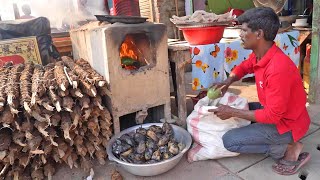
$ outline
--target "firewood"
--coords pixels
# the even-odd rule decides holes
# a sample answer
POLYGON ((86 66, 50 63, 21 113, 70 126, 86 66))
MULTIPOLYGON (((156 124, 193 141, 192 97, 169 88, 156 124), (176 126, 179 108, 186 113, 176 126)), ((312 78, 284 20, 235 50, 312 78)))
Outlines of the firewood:
POLYGON ((84 108, 89 108, 90 100, 89 96, 88 95, 84 95, 83 97, 78 99, 79 101, 79 105, 81 106, 81 110, 86 109, 84 108))
POLYGON ((67 68, 66 70, 67 72, 68 78, 69 76, 71 83, 72 81, 72 87, 73 89, 77 89, 79 84, 79 77, 73 73, 70 69, 71 68, 67 68))
POLYGON ((94 111, 90 108, 85 109, 83 110, 82 121, 88 121, 89 117, 91 116, 91 112, 94 111))
POLYGON ((95 151, 95 155, 97 158, 100 164, 103 165, 107 162, 105 160, 107 156, 105 149, 100 145, 99 148, 100 149, 95 151))
POLYGON ((0 67, 0 112, 3 111, 4 107, 6 103, 6 94, 5 90, 7 83, 6 85, 7 81, 7 77, 10 71, 11 66, 3 66, 5 67, 0 67))
POLYGON ((86 147, 82 144, 75 144, 76 150, 78 155, 79 155, 83 157, 85 157, 88 151, 86 147))
POLYGON ((48 137, 49 135, 49 134, 46 130, 46 128, 50 125, 46 122, 35 121, 35 124, 34 125, 38 130, 44 137, 48 137))
POLYGON ((9 128, 1 127, 0 130, 0 151, 3 151, 8 150, 9 147, 12 141, 12 130, 9 128))
POLYGON ((30 161, 31 156, 30 155, 29 153, 25 153, 21 152, 20 154, 19 152, 19 158, 18 156, 19 161, 19 165, 23 166, 25 169, 27 167, 30 161))
POLYGON ((42 122, 49 122, 50 120, 51 119, 47 119, 50 117, 45 117, 44 115, 44 117, 41 115, 39 115, 44 113, 45 114, 43 111, 45 110, 40 108, 42 107, 37 106, 39 105, 34 105, 33 107, 34 109, 30 112, 32 113, 30 113, 32 117, 36 119, 37 121, 42 122))
POLYGON ((105 95, 112 96, 103 77, 96 72, 86 61, 82 60, 75 62, 72 59, 64 57, 62 61, 49 64, 45 66, 29 63, 14 66, 8 62, 5 67, 0 67, 0 84, 5 83, 0 88, 0 121, 4 127, 9 127, 13 130, 5 133, 0 125, 0 170, 6 168, 2 175, 5 177, 19 179, 42 179, 46 178, 51 179, 55 171, 54 167, 58 164, 65 163, 71 168, 76 167, 80 167, 88 173, 93 166, 91 159, 96 158, 100 164, 105 164, 107 155, 105 149, 113 132, 112 125, 112 118, 107 108, 103 105, 105 95), (101 91, 101 89, 107 89, 107 92, 101 91))
POLYGON ((62 101, 62 105, 64 109, 65 110, 69 112, 72 112, 73 107, 74 103, 73 99, 71 98, 73 97, 67 96, 63 98, 62 101))
POLYGON ((8 105, 6 105, 4 110, 5 111, 1 112, 0 117, 0 123, 4 123, 8 125, 12 124, 15 121, 16 117, 11 113, 10 108, 8 105))
POLYGON ((44 175, 43 168, 38 168, 40 169, 35 170, 34 169, 31 173, 32 180, 33 179, 41 180, 44 179, 44 175))
POLYGON ((63 65, 58 63, 57 62, 54 68, 54 75, 57 82, 58 86, 62 91, 66 91, 69 85, 69 83, 64 71, 63 65))
POLYGON ((75 61, 77 65, 79 65, 86 71, 90 74, 96 86, 103 87, 106 83, 106 82, 105 78, 92 68, 90 64, 88 63, 90 62, 85 61, 85 60, 81 58, 75 61))
POLYGON ((84 156, 86 157, 81 157, 80 159, 81 167, 85 172, 89 173, 91 168, 93 167, 93 165, 91 161, 90 160, 89 156, 84 156))
POLYGON ((50 154, 52 152, 53 146, 51 142, 49 141, 46 141, 42 142, 41 146, 44 152, 44 156, 45 154, 46 156, 50 154))
POLYGON ((69 96, 70 93, 68 89, 67 89, 64 91, 63 91, 59 89, 57 91, 57 95, 61 97, 62 98, 68 96, 69 96))
POLYGON ((97 94, 97 90, 95 86, 82 79, 80 79, 80 88, 82 91, 83 92, 91 97, 95 97, 97 94))
POLYGON ((76 153, 72 153, 71 156, 71 160, 69 161, 72 161, 74 167, 78 168, 79 166, 78 161, 79 157, 76 153))
POLYGON ((103 110, 104 108, 102 105, 102 100, 100 95, 95 96, 97 97, 92 98, 92 101, 94 105, 99 107, 99 109, 103 110))
POLYGON ((22 149, 22 146, 16 145, 18 144, 11 143, 10 148, 9 146, 9 151, 5 161, 11 164, 11 165, 14 164, 15 161, 18 157, 18 152, 19 154, 22 149))
POLYGON ((56 93, 54 89, 55 88, 51 86, 49 89, 49 96, 57 111, 60 112, 62 109, 61 104, 62 102, 61 97, 59 97, 56 93))
POLYGON ((70 130, 73 130, 77 128, 79 121, 81 117, 81 110, 80 106, 76 104, 73 108, 71 113, 70 114, 72 120, 73 120, 72 124, 70 128, 70 130))
POLYGON ((12 167, 13 175, 13 180, 18 180, 22 178, 23 171, 24 169, 20 166, 14 166, 12 167))
POLYGON ((88 152, 89 153, 91 158, 93 158, 93 156, 96 150, 94 146, 91 142, 87 141, 85 143, 85 147, 87 148, 88 152))
POLYGON ((75 88, 70 90, 70 95, 75 98, 82 98, 84 96, 80 89, 75 88))
POLYGON ((98 119, 97 117, 92 117, 88 120, 87 124, 88 128, 94 136, 98 137, 100 130, 98 119))
POLYGON ((73 152, 73 148, 69 146, 68 146, 65 152, 65 155, 61 158, 68 166, 69 164, 70 169, 74 168, 73 167, 73 162, 70 160, 72 160, 71 155, 73 152))
MULTIPOLYGON (((0 162, 3 161, 4 158, 8 155, 8 151, 6 150, 1 150, 0 153, 0 162)), ((1 166, 0 168, 1 170, 1 166)))
POLYGON ((54 73, 54 69, 55 65, 54 63, 49 63, 51 64, 47 64, 44 69, 45 69, 44 76, 43 75, 44 79, 45 84, 44 82, 44 84, 46 89, 49 89, 51 87, 56 87, 57 85, 57 83, 55 79, 54 73))
POLYGON ((109 122, 111 126, 112 123, 111 120, 112 118, 110 113, 108 109, 104 108, 101 113, 102 114, 100 114, 102 119, 109 122))
POLYGON ((62 138, 59 138, 57 139, 58 147, 57 146, 58 150, 59 158, 62 159, 65 155, 67 151, 69 146, 68 145, 62 138))
POLYGON ((23 146, 27 146, 26 142, 25 133, 23 132, 15 131, 14 130, 13 135, 12 139, 13 137, 13 142, 20 146, 25 147, 23 146))
MULTIPOLYGON (((36 151, 40 149, 37 148, 40 146, 43 139, 41 135, 39 134, 41 133, 35 133, 34 132, 33 137, 29 138, 27 136, 27 141, 28 147, 30 150, 32 154, 33 150, 34 152, 38 152, 36 151)), ((38 153, 33 153, 36 154, 38 153)), ((37 132, 36 130, 35 132, 37 132)))
POLYGON ((102 144, 106 149, 110 138, 107 138, 101 137, 102 144))
POLYGON ((18 114, 18 104, 13 102, 15 99, 17 103, 17 99, 18 100, 20 96, 19 87, 20 75, 23 69, 24 69, 24 65, 23 64, 19 64, 14 66, 13 67, 10 71, 7 78, 6 87, 7 102, 10 107, 12 113, 14 114, 18 114))
POLYGON ((58 137, 57 132, 53 127, 49 127, 47 130, 47 131, 49 135, 49 137, 47 137, 47 141, 50 141, 53 146, 58 146, 58 144, 55 140, 56 137, 58 137))
POLYGON ((61 163, 61 159, 60 159, 58 147, 53 147, 53 150, 51 155, 55 162, 57 163, 61 163))
POLYGON ((87 132, 86 135, 88 139, 94 146, 96 150, 100 150, 100 147, 99 146, 102 142, 100 138, 95 136, 90 132, 87 132))
POLYGON ((100 96, 104 96, 111 97, 112 95, 111 91, 110 91, 106 85, 102 87, 98 87, 98 89, 97 87, 98 93, 100 96))
POLYGON ((51 116, 50 121, 53 126, 59 126, 61 121, 61 115, 57 112, 56 112, 51 116))
POLYGON ((41 96, 43 97, 36 102, 40 105, 41 105, 46 109, 50 111, 54 111, 54 107, 51 101, 47 95, 43 95, 45 96, 41 96))
POLYGON ((24 69, 21 73, 20 80, 20 89, 21 99, 21 103, 20 103, 23 108, 29 113, 31 113, 30 102, 31 104, 31 78, 33 73, 34 67, 33 63, 29 63, 29 62, 25 64, 25 68, 24 69))
POLYGON ((34 71, 32 77, 32 82, 31 89, 32 93, 31 98, 31 106, 35 105, 36 101, 36 99, 40 97, 46 92, 45 89, 43 78, 44 72, 43 66, 39 65, 35 65, 34 67, 34 71))
POLYGON ((55 172, 55 168, 53 167, 55 167, 55 163, 51 160, 52 161, 48 161, 48 163, 46 163, 43 170, 44 170, 44 175, 49 179, 47 180, 52 180, 52 176, 53 176, 55 172))
POLYGON ((64 63, 79 77, 79 79, 83 80, 89 83, 93 81, 89 73, 85 71, 82 67, 78 65, 70 58, 66 56, 65 56, 61 58, 64 63))
POLYGON ((61 129, 62 129, 64 134, 64 138, 67 139, 71 140, 70 136, 69 132, 70 133, 71 122, 72 124, 70 114, 66 112, 62 112, 61 119, 61 129))

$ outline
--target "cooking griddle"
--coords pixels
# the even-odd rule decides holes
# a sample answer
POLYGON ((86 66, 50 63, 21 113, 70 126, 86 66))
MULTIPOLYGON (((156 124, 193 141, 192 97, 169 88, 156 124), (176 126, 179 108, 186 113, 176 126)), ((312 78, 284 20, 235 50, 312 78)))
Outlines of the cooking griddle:
POLYGON ((147 18, 138 16, 120 16, 104 15, 95 15, 98 21, 106 21, 110 23, 117 23, 115 22, 130 24, 135 24, 142 23, 146 22, 147 18))

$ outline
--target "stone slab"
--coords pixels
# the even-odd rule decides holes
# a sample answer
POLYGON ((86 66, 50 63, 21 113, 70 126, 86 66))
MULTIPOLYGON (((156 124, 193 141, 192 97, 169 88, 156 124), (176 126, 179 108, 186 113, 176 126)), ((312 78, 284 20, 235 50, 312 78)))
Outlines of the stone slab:
POLYGON ((236 157, 231 157, 219 159, 218 162, 220 163, 230 171, 234 173, 238 173, 238 172, 243 170, 261 161, 266 158, 268 158, 264 155, 258 154, 242 154, 236 157))
POLYGON ((311 161, 296 174, 295 175, 287 176, 282 176, 277 174, 273 172, 271 167, 274 162, 271 158, 268 158, 243 171, 238 174, 238 175, 244 179, 249 180, 253 180, 257 179, 262 180, 269 180, 272 176, 272 180, 300 180, 299 175, 302 172, 307 172, 308 176, 307 175, 307 180, 319 180, 320 178, 320 173, 319 169, 320 165, 320 151, 316 149, 318 143, 320 143, 319 139, 320 135, 320 129, 301 141, 304 143, 304 151, 310 152, 312 156, 312 157, 311 161))
POLYGON ((315 132, 320 129, 320 126, 316 125, 318 124, 311 123, 308 131, 304 137, 302 138, 304 138, 315 132))
MULTIPOLYGON (((205 180, 222 179, 237 180, 240 178, 235 175, 231 174, 228 170, 223 167, 217 162, 213 160, 202 161, 190 163, 188 162, 186 157, 183 157, 177 166, 171 170, 167 172, 157 176, 149 177, 142 177, 133 175, 127 172, 115 163, 108 161, 106 165, 99 165, 95 162, 94 169, 95 174, 94 177, 95 180, 106 180, 111 179, 111 175, 113 170, 117 170, 123 177, 124 179, 137 180, 190 180, 198 179, 205 180)), ((67 167, 63 166, 65 167, 60 168, 54 176, 53 179, 63 179, 82 180, 86 178, 87 174, 80 169, 75 169, 71 170, 67 167)))

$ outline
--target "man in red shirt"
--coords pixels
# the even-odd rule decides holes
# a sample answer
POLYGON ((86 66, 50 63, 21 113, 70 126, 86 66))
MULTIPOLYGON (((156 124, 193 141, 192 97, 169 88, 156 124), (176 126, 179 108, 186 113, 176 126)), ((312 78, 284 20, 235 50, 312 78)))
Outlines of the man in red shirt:
POLYGON ((226 81, 218 85, 224 94, 233 82, 239 80, 246 74, 254 73, 260 104, 255 104, 255 108, 250 104, 249 110, 240 110, 224 105, 220 106, 216 109, 210 110, 223 120, 232 117, 239 117, 250 121, 255 122, 248 126, 228 131, 223 137, 224 145, 229 151, 243 153, 263 153, 269 155, 278 161, 272 167, 275 172, 284 175, 289 175, 293 174, 310 159, 310 154, 306 152, 302 153, 303 144, 298 142, 305 134, 309 130, 310 120, 306 107, 306 95, 299 72, 292 60, 275 45, 274 40, 280 25, 278 17, 271 8, 262 7, 248 10, 237 19, 242 25, 241 38, 245 49, 252 49, 253 51, 249 58, 234 69, 226 81))

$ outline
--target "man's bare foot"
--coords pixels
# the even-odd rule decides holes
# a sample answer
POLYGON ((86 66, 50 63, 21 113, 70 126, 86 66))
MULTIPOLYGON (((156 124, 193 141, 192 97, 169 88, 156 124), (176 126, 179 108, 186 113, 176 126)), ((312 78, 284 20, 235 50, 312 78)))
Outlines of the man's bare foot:
POLYGON ((288 146, 284 156, 283 159, 289 161, 297 161, 299 156, 302 151, 303 147, 303 144, 299 142, 293 142, 295 143, 288 144, 288 146))

